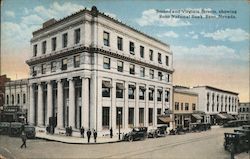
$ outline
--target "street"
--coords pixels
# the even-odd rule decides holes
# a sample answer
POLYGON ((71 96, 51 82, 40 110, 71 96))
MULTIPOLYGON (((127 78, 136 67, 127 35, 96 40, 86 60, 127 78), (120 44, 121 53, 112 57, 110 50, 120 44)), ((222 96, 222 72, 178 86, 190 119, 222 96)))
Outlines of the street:
POLYGON ((226 152, 223 147, 224 136, 224 132, 232 132, 233 129, 229 128, 223 128, 215 127, 205 132, 188 133, 183 135, 178 135, 168 136, 160 138, 154 139, 147 139, 143 141, 125 142, 116 143, 108 144, 85 145, 75 144, 67 144, 42 140, 27 140, 27 149, 20 149, 21 142, 21 138, 11 138, 7 136, 0 136, 0 153, 7 158, 68 158, 167 158, 176 159, 180 158, 193 159, 226 159, 230 158, 230 153, 226 152))

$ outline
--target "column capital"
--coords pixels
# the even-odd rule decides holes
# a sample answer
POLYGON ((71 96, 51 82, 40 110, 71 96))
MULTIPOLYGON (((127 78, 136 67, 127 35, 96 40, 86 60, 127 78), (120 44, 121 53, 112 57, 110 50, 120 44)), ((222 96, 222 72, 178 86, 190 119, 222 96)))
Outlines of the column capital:
POLYGON ((80 76, 80 79, 90 79, 90 76, 86 75, 82 75, 84 76, 80 76))

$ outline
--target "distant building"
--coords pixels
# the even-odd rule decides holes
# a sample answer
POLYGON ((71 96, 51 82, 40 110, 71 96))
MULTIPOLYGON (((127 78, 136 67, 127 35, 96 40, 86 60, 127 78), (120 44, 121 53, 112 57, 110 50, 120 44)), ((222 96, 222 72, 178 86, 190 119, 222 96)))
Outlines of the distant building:
POLYGON ((4 105, 4 101, 5 87, 5 83, 11 80, 10 79, 9 77, 8 79, 6 75, 1 75, 0 78, 0 107, 4 105))
POLYGON ((18 80, 6 82, 5 85, 5 103, 3 107, 2 118, 2 120, 9 121, 22 121, 26 122, 28 110, 29 103, 28 96, 29 98, 28 81, 27 79, 21 79, 23 80, 18 80))
POLYGON ((198 86, 190 89, 192 91, 197 93, 199 97, 198 101, 199 109, 200 111, 204 111, 206 115, 205 118, 205 122, 208 123, 214 124, 220 120, 228 119, 229 120, 235 119, 238 114, 238 108, 239 102, 238 93, 217 88, 209 86, 198 86))
POLYGON ((85 9, 58 21, 54 19, 44 23, 42 28, 33 32, 33 36, 31 40, 31 53, 30 58, 26 61, 30 68, 29 89, 30 94, 29 123, 33 124, 42 129, 45 125, 50 124, 50 119, 56 120, 56 131, 64 131, 66 126, 72 126, 73 129, 78 130, 81 126, 92 129, 96 129, 99 135, 108 134, 110 128, 113 128, 114 133, 118 132, 118 125, 121 124, 121 132, 127 131, 132 127, 142 126, 157 127, 157 117, 172 109, 172 77, 173 71, 172 52, 167 44, 147 35, 124 24, 98 11, 96 7, 92 7, 92 10, 85 9))
POLYGON ((238 119, 241 120, 250 120, 250 103, 248 102, 244 103, 240 103, 239 105, 238 114, 238 119))

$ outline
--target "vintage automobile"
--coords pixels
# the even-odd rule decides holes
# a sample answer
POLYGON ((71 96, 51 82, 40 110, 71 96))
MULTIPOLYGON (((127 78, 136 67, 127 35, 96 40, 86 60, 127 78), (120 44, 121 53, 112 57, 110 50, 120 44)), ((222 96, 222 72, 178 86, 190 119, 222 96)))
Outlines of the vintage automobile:
POLYGON ((231 152, 237 153, 242 152, 246 150, 249 150, 249 139, 247 135, 243 133, 236 132, 234 133, 224 133, 224 149, 231 152))
POLYGON ((136 127, 134 128, 133 128, 131 132, 127 133, 123 136, 123 140, 125 141, 129 141, 131 142, 135 140, 145 140, 147 137, 147 127, 136 127))
POLYGON ((23 124, 19 122, 11 122, 10 125, 9 132, 9 136, 16 136, 14 137, 20 136, 21 132, 21 129, 23 124))
POLYGON ((0 122, 0 134, 3 135, 8 135, 9 134, 9 130, 10 124, 9 122, 0 122))
POLYGON ((148 133, 148 138, 154 138, 158 137, 159 131, 157 128, 153 128, 155 129, 150 129, 148 133))
POLYGON ((243 124, 242 129, 250 130, 250 125, 244 125, 243 124))
POLYGON ((243 125, 250 124, 249 121, 250 123, 250 121, 244 120, 232 120, 230 121, 229 121, 222 126, 225 127, 238 127, 243 125))
POLYGON ((167 130, 167 126, 165 125, 161 125, 163 126, 158 126, 157 128, 149 130, 148 135, 148 137, 156 138, 157 137, 165 137, 167 133, 166 130, 167 130))
POLYGON ((27 138, 32 139, 33 139, 37 136, 36 135, 35 127, 30 125, 25 125, 24 128, 24 130, 26 134, 27 138))

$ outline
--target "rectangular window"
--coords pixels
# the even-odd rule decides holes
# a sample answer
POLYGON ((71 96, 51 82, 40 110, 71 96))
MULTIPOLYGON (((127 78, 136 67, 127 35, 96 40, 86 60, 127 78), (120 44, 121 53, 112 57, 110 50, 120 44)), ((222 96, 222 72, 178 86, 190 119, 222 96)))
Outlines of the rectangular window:
POLYGON ((196 110, 196 104, 193 103, 192 105, 192 109, 193 111, 196 110))
POLYGON ((175 110, 179 110, 179 102, 175 102, 175 110))
POLYGON ((145 69, 146 68, 142 67, 140 69, 140 77, 145 77, 145 69))
POLYGON ((110 117, 110 108, 108 107, 102 107, 102 128, 105 129, 109 129, 109 125, 110 121, 109 123, 110 117))
POLYGON ((130 48, 130 54, 134 54, 132 55, 136 54, 134 53, 135 47, 133 42, 130 42, 129 46, 130 48))
POLYGON ((37 56, 37 44, 35 45, 33 45, 33 55, 34 57, 37 56))
POLYGON ((74 66, 75 68, 80 67, 80 55, 76 55, 75 57, 74 55, 74 66))
POLYGON ((166 59, 166 66, 169 66, 169 57, 167 55, 165 61, 166 59))
POLYGON ((111 81, 102 81, 102 97, 110 97, 110 91, 112 87, 112 86, 110 82, 111 81))
POLYGON ((67 70, 67 65, 68 61, 66 57, 65 59, 62 59, 62 68, 60 69, 64 70, 67 70))
POLYGON ((161 89, 157 89, 157 101, 162 101, 162 90, 161 89))
POLYGON ((130 65, 130 74, 135 75, 135 65, 131 64, 130 65))
POLYGON ((153 50, 150 49, 149 52, 149 57, 150 61, 153 61, 153 50))
POLYGON ((56 70, 56 61, 52 61, 51 64, 51 72, 55 72, 56 70))
POLYGON ((67 47, 68 41, 68 33, 65 33, 61 36, 64 36, 62 38, 63 44, 63 48, 67 47))
POLYGON ((75 44, 78 44, 80 41, 80 28, 79 28, 74 31, 75 39, 75 44))
POLYGON ((148 113, 148 120, 149 126, 152 126, 153 124, 153 108, 149 108, 148 113))
POLYGON ((154 88, 149 88, 149 101, 153 101, 154 99, 154 88))
POLYGON ((53 37, 51 43, 52 41, 51 45, 52 47, 52 51, 55 51, 56 49, 56 37, 53 37))
POLYGON ((103 60, 103 68, 106 69, 110 69, 110 58, 106 57, 104 57, 103 60))
POLYGON ((183 110, 183 103, 181 103, 181 110, 183 110))
POLYGON ((162 62, 161 53, 158 53, 158 63, 162 64, 162 62))
POLYGON ((144 47, 142 46, 140 46, 140 57, 143 58, 144 58, 144 47))
POLYGON ((189 103, 185 103, 185 110, 188 111, 189 109, 189 103))
POLYGON ((35 70, 35 66, 33 66, 32 69, 32 75, 33 77, 37 75, 37 71, 35 70))
POLYGON ((123 98, 123 90, 125 89, 123 84, 121 83, 116 83, 116 98, 123 98))
POLYGON ((154 70, 150 69, 149 73, 150 79, 154 79, 154 70))
POLYGON ((161 108, 157 108, 157 115, 161 115, 161 108))
POLYGON ((163 72, 158 72, 158 80, 162 81, 162 75, 163 77, 162 73, 163 72))
POLYGON ((46 64, 42 64, 42 74, 46 74, 46 64))
POLYGON ((146 91, 145 87, 141 86, 139 88, 139 98, 140 100, 144 100, 145 98, 145 91, 146 91))
POLYGON ((123 62, 121 61, 117 61, 117 71, 119 72, 123 72, 123 62))
POLYGON ((119 124, 120 124, 120 128, 124 127, 123 126, 122 122, 123 124, 123 108, 121 107, 117 107, 116 110, 116 128, 118 129, 119 128, 119 124))
POLYGON ((46 52, 46 41, 43 41, 42 44, 42 54, 45 54, 46 52))
POLYGON ((27 103, 26 102, 26 94, 23 94, 23 104, 27 103))
POLYGON ((144 108, 139 108, 139 126, 144 126, 144 108))
POLYGON ((110 46, 110 40, 109 33, 104 31, 103 34, 103 42, 105 46, 110 46))
POLYGON ((123 50, 123 39, 121 37, 117 37, 117 46, 118 50, 123 50))
POLYGON ((170 75, 168 74, 166 74, 166 82, 170 82, 170 75))
POLYGON ((165 90, 165 102, 169 102, 169 96, 170 92, 167 90, 165 90))
POLYGON ((133 127, 134 127, 134 108, 129 108, 128 113, 128 123, 130 128, 133 127))
POLYGON ((134 99, 134 98, 135 94, 134 96, 135 92, 135 88, 137 88, 133 85, 129 85, 128 88, 128 98, 130 99, 134 99))

